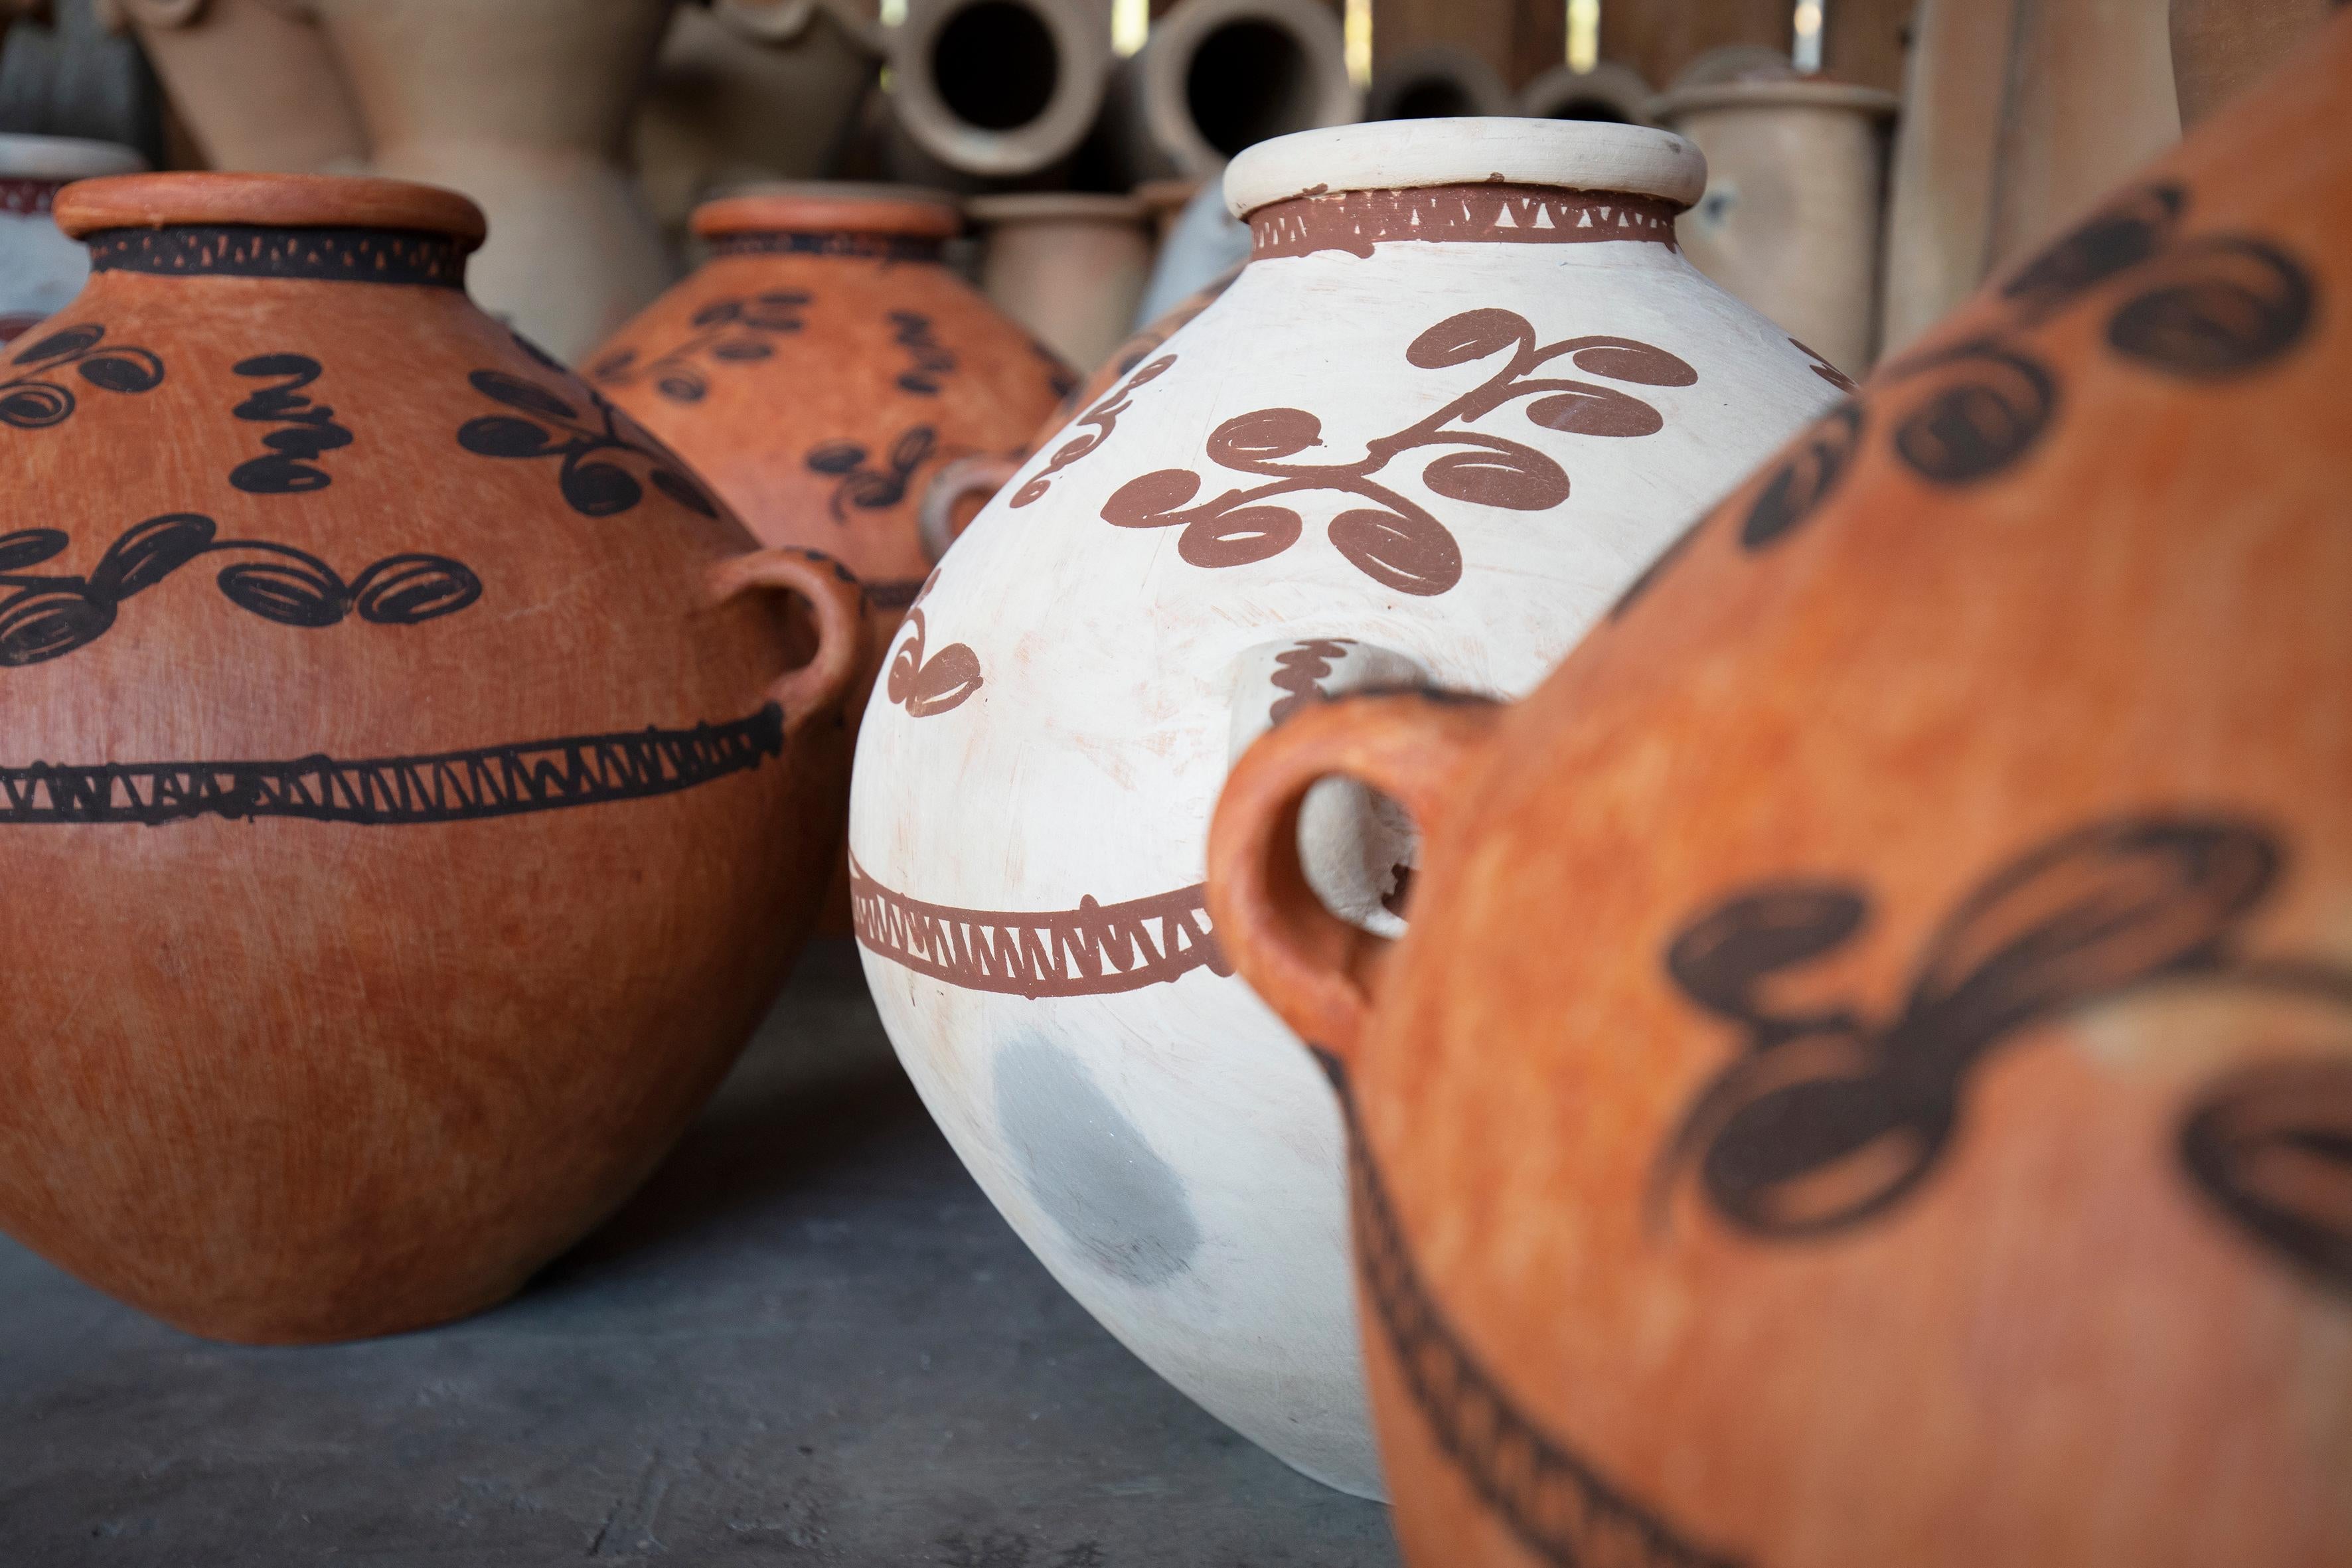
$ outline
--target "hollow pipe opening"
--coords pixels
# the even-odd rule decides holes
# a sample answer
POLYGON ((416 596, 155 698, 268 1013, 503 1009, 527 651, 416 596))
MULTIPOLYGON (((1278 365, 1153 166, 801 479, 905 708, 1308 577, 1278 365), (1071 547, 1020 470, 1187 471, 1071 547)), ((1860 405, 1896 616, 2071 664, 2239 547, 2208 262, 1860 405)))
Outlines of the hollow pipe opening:
POLYGON ((1202 136, 1221 154, 1228 158, 1257 142, 1317 125, 1318 92, 1304 47, 1287 29, 1255 18, 1241 18, 1216 27, 1199 41, 1184 76, 1186 108, 1202 136))
POLYGON ((953 115, 974 127, 990 132, 1013 131, 1041 119, 1052 104, 1060 77, 1059 49, 1053 31, 1034 11, 1012 0, 982 0, 956 13, 940 27, 931 52, 930 68, 940 100, 953 115))

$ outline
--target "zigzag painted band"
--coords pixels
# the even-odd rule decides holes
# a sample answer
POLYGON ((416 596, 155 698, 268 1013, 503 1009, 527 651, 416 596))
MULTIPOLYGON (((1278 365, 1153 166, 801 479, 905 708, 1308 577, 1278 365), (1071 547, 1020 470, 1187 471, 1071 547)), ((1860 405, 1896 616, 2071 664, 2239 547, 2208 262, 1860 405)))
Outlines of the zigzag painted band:
POLYGON ((1377 243, 1406 241, 1465 241, 1518 244, 1566 244, 1629 240, 1656 243, 1675 249, 1676 205, 1657 198, 1506 184, 1479 184, 1346 192, 1297 196, 1251 212, 1252 261, 1337 249, 1369 258, 1377 243))
POLYGON ((1348 1134, 1352 1238, 1362 1291, 1388 1342, 1398 1371, 1436 1442, 1481 1499, 1534 1555, 1556 1568, 1609 1564, 1630 1568, 1743 1568, 1740 1560, 1706 1550, 1684 1539, 1673 1526, 1548 1436, 1463 1342, 1421 1279, 1363 1133, 1343 1068, 1319 1049, 1316 1054, 1335 1085, 1348 1134))
POLYGON ((758 765, 782 752, 784 715, 772 702, 748 717, 723 724, 583 735, 416 756, 343 761, 322 755, 279 761, 0 767, 0 825, 125 824, 157 826, 208 816, 235 820, 269 816, 373 826, 430 824, 489 818, 677 793, 758 765))
POLYGON ((1075 910, 1054 911, 989 911, 930 904, 905 897, 875 882, 853 857, 849 865, 854 931, 866 950, 920 973, 968 989, 1038 998, 1118 993, 1173 981, 1199 967, 1225 977, 1232 970, 1211 931, 1201 884, 1107 906, 1085 896, 1075 910))

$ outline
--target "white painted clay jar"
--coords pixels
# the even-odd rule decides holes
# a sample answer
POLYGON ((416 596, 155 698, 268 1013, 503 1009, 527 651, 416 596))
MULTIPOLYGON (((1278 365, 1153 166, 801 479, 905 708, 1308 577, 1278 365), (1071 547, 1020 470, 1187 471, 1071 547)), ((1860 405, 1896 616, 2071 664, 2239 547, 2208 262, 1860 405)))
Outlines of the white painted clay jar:
POLYGON ((79 178, 140 172, 147 163, 133 149, 110 142, 37 135, 0 134, 0 342, 6 342, 62 308, 79 293, 89 274, 87 248, 59 231, 51 216, 53 197, 66 184, 79 178))
MULTIPOLYGON (((1705 184, 1696 150, 1668 132, 1615 124, 1526 120, 1429 120, 1317 130, 1262 143, 1234 161, 1223 188, 1254 229, 1254 257, 1234 287, 1033 456, 955 545, 910 613, 863 731, 852 796, 853 903, 869 982, 896 1048, 930 1109, 986 1192, 1062 1283, 1145 1361, 1233 1426, 1312 1477, 1360 1495, 1380 1490, 1351 1312, 1340 1121, 1307 1057, 1219 953, 1202 903, 1206 825, 1233 754, 1294 702, 1360 684, 1429 681, 1505 696, 1527 692, 1690 519, 1841 392, 1836 379, 1673 248, 1673 217, 1705 184)), ((1403 826, 1344 792, 1309 806, 1307 842, 1317 884, 1344 914, 1380 927, 1412 845, 1403 826)))

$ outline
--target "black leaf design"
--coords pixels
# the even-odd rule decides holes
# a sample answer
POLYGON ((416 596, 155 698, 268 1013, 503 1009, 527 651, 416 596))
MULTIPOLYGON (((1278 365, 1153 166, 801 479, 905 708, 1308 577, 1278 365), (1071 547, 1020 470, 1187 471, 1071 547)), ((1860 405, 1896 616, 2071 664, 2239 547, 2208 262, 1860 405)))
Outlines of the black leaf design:
POLYGON ((94 385, 114 393, 135 394, 152 390, 164 379, 161 361, 145 350, 111 349, 90 355, 75 367, 81 377, 94 385))
POLYGON ((284 625, 314 628, 334 625, 345 616, 350 597, 348 588, 335 574, 315 560, 301 558, 235 564, 220 571, 217 586, 234 604, 259 616, 284 625))
POLYGON ((566 501, 576 510, 590 517, 604 517, 627 510, 637 503, 643 493, 639 483, 621 468, 608 462, 588 461, 569 465, 560 477, 560 489, 566 501))
POLYGON ((88 351, 103 338, 105 328, 98 323, 81 323, 50 334, 21 348, 13 356, 11 363, 30 365, 51 360, 67 358, 88 351))
POLYGON ((87 589, 68 583, 21 591, 0 600, 0 668, 23 667, 65 655, 98 638, 114 622, 113 605, 95 599, 87 589))
POLYGON ((462 610, 480 598, 483 587, 476 574, 457 561, 430 554, 412 553, 389 556, 367 567, 352 588, 356 611, 364 621, 389 625, 411 625, 462 610))
POLYGON ((576 407, 534 383, 499 371, 484 369, 471 372, 467 379, 478 392, 509 406, 545 417, 566 421, 576 420, 579 416, 576 407))
POLYGON ((58 424, 72 414, 75 405, 70 394, 44 383, 24 383, 0 387, 0 422, 17 428, 41 428, 58 424))
POLYGON ((89 578, 93 592, 114 600, 122 600, 151 587, 212 547, 217 528, 211 517, 192 513, 172 513, 147 520, 128 530, 110 545, 89 578))
POLYGON ((707 518, 716 518, 719 514, 714 503, 702 489, 674 470, 656 466, 648 470, 648 481, 659 491, 673 500, 707 518))
POLYGON ((2302 339, 2313 315, 2315 289, 2301 264, 2276 247, 2258 240, 2225 236, 2185 243, 2148 268, 2158 279, 2118 310, 2107 324, 2106 340, 2116 351, 2159 371, 2191 380, 2221 380, 2267 365, 2302 339))
POLYGON ((866 449, 856 442, 844 440, 822 444, 811 449, 805 458, 807 467, 816 472, 836 476, 850 473, 866 462, 866 449))
POLYGON ((49 559, 63 551, 68 542, 68 536, 60 530, 34 528, 0 534, 0 574, 18 572, 49 559))
POLYGON ((531 421, 509 416, 482 416, 467 421, 458 429, 457 440, 462 448, 479 456, 506 458, 542 457, 560 449, 562 444, 553 433, 531 421))

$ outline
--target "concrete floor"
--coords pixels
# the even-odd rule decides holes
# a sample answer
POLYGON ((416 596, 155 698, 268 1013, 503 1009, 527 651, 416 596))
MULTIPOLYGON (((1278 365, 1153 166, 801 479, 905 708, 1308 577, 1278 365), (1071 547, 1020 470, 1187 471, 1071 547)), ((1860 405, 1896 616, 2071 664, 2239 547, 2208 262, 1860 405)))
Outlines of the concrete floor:
POLYGON ((1053 1284, 969 1180, 891 1060, 847 943, 814 948, 768 1026, 674 1157, 620 1215, 509 1304, 473 1321, 388 1341, 320 1349, 252 1351, 193 1340, 113 1303, 0 1238, 0 1564, 211 1566, 356 1562, 518 1565, 608 1558, 966 1568, 1386 1568, 1396 1562, 1383 1509, 1321 1489, 1233 1435, 1137 1363, 1053 1284))

